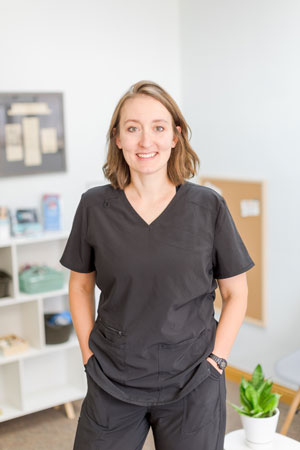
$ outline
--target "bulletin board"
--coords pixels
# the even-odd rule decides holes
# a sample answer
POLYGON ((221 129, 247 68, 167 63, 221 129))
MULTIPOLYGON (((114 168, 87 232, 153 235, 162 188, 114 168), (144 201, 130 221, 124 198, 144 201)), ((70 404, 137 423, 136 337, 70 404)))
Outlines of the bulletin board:
POLYGON ((0 93, 0 177, 39 174, 53 172, 61 172, 66 170, 65 153, 64 119, 63 110, 63 97, 62 93, 0 93))
MULTIPOLYGON (((265 241, 264 237, 265 227, 265 193, 266 187, 265 182, 244 181, 228 179, 211 178, 202 176, 199 180, 199 184, 209 187, 217 191, 224 197, 239 233, 255 265, 251 270, 247 271, 248 293, 248 305, 245 320, 262 326, 266 326, 266 320, 265 287, 264 283, 265 277, 265 262, 264 255, 265 241)), ((218 287, 216 291, 215 309, 220 311, 222 304, 221 294, 218 287)))

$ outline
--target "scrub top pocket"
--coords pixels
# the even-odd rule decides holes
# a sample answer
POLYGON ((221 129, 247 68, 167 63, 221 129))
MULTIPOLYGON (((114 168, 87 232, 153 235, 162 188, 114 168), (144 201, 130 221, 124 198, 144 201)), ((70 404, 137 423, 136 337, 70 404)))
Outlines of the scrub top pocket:
POLYGON ((159 354, 158 358, 159 362, 159 380, 163 381, 179 374, 189 369, 191 365, 197 363, 198 357, 201 358, 207 347, 207 331, 205 328, 200 335, 174 344, 164 344, 166 343, 159 344, 159 354))
POLYGON ((106 375, 115 380, 118 381, 124 382, 125 378, 125 361, 127 345, 125 333, 120 330, 113 330, 109 325, 99 320, 97 321, 90 337, 91 344, 90 346, 106 375), (122 335, 117 332, 120 331, 122 335))
POLYGON ((107 340, 108 340, 113 344, 119 345, 123 343, 126 333, 122 330, 118 329, 107 323, 101 318, 103 317, 99 317, 96 322, 101 331, 101 332, 107 340))

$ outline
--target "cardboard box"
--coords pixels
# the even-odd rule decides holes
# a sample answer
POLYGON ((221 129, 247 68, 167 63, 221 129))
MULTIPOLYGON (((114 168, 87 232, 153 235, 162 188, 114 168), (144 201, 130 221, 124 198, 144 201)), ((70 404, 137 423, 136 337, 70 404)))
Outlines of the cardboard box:
POLYGON ((0 353, 4 356, 10 356, 16 354, 25 352, 28 348, 29 347, 28 342, 24 339, 13 334, 5 336, 0 336, 0 353))

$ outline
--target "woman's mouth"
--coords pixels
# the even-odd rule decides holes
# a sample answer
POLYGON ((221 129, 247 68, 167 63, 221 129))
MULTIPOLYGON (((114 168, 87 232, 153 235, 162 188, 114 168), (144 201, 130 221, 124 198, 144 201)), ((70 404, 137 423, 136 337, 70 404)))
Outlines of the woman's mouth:
POLYGON ((143 159, 153 159, 157 154, 157 152, 153 152, 151 153, 137 153, 138 158, 143 159))

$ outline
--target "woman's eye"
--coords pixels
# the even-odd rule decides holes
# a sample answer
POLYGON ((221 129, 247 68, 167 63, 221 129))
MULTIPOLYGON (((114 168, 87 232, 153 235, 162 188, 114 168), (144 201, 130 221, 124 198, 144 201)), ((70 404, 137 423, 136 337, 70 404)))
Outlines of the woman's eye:
POLYGON ((156 126, 156 130, 160 132, 165 130, 164 129, 162 126, 161 126, 156 126))
POLYGON ((129 132, 133 132, 137 130, 137 127, 132 126, 131 125, 128 129, 129 132))

